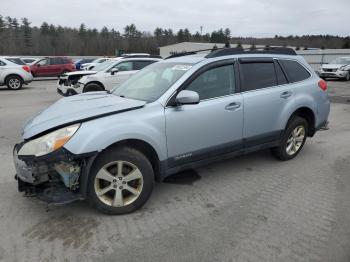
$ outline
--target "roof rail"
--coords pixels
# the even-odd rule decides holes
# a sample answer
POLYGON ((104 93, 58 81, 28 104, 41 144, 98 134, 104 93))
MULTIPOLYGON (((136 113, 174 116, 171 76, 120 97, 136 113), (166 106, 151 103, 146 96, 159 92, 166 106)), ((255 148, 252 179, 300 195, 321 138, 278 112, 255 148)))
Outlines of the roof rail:
POLYGON ((161 56, 157 55, 125 55, 127 56, 122 56, 123 59, 128 58, 161 58, 161 56))
POLYGON ((276 54, 293 55, 297 55, 294 49, 290 48, 282 47, 265 47, 263 48, 248 49, 238 48, 222 48, 214 51, 205 56, 206 58, 210 58, 224 56, 230 55, 245 54, 276 54))
POLYGON ((165 58, 166 59, 168 59, 178 57, 190 55, 197 54, 198 52, 211 51, 215 50, 217 49, 212 49, 213 48, 209 49, 204 49, 192 51, 177 53, 171 55, 165 58))
POLYGON ((198 52, 211 51, 210 53, 205 56, 205 58, 211 58, 230 55, 245 54, 276 54, 293 55, 297 55, 297 54, 294 49, 285 47, 270 47, 258 48, 250 49, 252 48, 244 49, 239 47, 233 48, 229 48, 223 47, 225 48, 209 49, 205 49, 185 52, 173 54, 165 58, 166 59, 190 55, 197 54, 198 52))
POLYGON ((129 55, 128 56, 124 56, 120 57, 123 59, 128 58, 163 58, 159 55, 129 55))

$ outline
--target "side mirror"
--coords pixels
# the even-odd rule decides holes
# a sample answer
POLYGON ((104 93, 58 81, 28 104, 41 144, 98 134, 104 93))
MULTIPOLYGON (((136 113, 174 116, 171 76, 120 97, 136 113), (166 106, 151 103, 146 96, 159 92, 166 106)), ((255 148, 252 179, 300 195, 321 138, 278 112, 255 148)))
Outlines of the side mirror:
POLYGON ((197 104, 200 102, 199 95, 197 92, 188 90, 181 90, 176 97, 176 103, 180 105, 193 104, 197 104))
POLYGON ((116 73, 120 70, 117 69, 119 68, 115 68, 111 69, 111 73, 110 71, 111 75, 117 74, 116 73))
POLYGON ((40 67, 41 66, 39 62, 38 64, 35 65, 38 67, 40 67))

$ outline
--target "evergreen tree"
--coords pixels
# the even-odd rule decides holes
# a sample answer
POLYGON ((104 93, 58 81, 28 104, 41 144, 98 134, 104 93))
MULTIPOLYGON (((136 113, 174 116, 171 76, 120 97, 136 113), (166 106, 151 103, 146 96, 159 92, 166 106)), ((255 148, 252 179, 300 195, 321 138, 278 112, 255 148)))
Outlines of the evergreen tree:
POLYGON ((30 51, 30 50, 32 46, 32 28, 30 27, 30 23, 31 24, 27 18, 22 18, 22 23, 21 28, 23 32, 23 35, 24 45, 27 52, 30 51))

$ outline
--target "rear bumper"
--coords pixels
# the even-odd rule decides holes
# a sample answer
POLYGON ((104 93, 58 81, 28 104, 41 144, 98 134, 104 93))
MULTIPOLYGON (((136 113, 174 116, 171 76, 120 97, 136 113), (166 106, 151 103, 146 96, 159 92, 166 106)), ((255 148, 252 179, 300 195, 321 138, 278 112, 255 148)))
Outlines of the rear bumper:
POLYGON ((62 204, 86 198, 87 181, 92 163, 98 153, 94 152, 82 155, 75 155, 63 148, 61 149, 41 157, 29 156, 18 156, 17 152, 23 144, 18 144, 14 147, 13 156, 16 173, 15 178, 18 183, 18 188, 19 192, 25 192, 26 195, 35 196, 39 199, 48 203, 55 204, 62 204))
POLYGON ((32 74, 30 73, 27 74, 23 76, 22 76, 24 84, 27 84, 33 81, 34 78, 32 74))

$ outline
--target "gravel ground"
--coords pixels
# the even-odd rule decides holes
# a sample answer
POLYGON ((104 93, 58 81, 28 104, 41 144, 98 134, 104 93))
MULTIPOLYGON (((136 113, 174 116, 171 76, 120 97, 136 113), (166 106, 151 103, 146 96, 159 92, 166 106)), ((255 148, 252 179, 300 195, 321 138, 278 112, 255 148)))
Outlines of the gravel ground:
POLYGON ((1 158, 0 189, 0 260, 5 261, 333 261, 350 261, 350 100, 350 83, 337 81, 329 82, 332 99, 330 130, 320 132, 313 138, 308 140, 303 150, 296 159, 286 162, 278 162, 266 150, 172 176, 166 183, 158 183, 150 200, 142 209, 132 214, 123 216, 106 216, 95 211, 84 202, 49 208, 35 199, 22 197, 17 191, 11 154, 13 145, 20 140, 21 124, 30 116, 60 99, 55 90, 55 81, 41 81, 32 83, 21 91, 13 92, 0 88, 0 154, 1 158))

